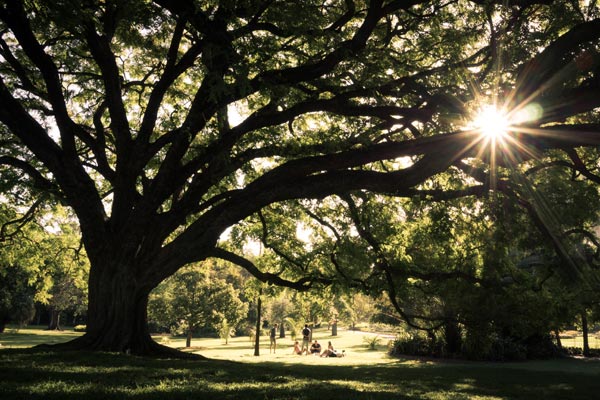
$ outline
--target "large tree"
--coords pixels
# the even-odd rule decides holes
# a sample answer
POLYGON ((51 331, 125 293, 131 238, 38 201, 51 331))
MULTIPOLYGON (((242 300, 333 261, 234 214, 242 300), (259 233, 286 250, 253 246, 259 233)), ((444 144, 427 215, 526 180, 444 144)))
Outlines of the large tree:
MULTIPOLYGON (((282 213, 295 199, 314 199, 361 190, 404 196, 459 196, 503 188, 473 172, 465 163, 475 158, 498 165, 524 163, 552 148, 569 152, 574 167, 594 179, 575 147, 600 145, 600 132, 595 109, 600 105, 598 59, 600 24, 596 3, 531 0, 490 1, 396 0, 271 1, 113 0, 0 0, 0 126, 3 174, 22 175, 17 183, 53 194, 74 209, 90 264, 87 334, 69 345, 76 347, 142 353, 164 350, 150 339, 145 318, 149 291, 184 265, 217 256, 241 265, 262 281, 303 289, 332 278, 307 264, 282 261, 282 269, 269 271, 221 245, 220 238, 229 227, 278 203, 282 213), (483 102, 503 104, 515 124, 501 141, 482 139, 481 129, 463 129, 483 102), (426 185, 429 179, 450 169, 462 171, 460 182, 441 188, 426 185)), ((490 177, 494 169, 481 166, 490 177)))

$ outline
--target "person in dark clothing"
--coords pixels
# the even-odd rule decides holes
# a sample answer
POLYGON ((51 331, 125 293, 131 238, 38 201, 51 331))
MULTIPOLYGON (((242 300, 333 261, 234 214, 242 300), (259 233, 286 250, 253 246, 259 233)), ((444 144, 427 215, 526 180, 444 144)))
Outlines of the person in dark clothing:
POLYGON ((270 331, 270 354, 272 349, 273 353, 277 352, 276 351, 276 337, 278 324, 274 324, 270 331))
POLYGON ((311 331, 307 324, 305 324, 305 326, 302 331, 302 337, 303 335, 301 351, 302 353, 306 351, 307 356, 309 352, 309 345, 311 333, 311 331))
POLYGON ((321 346, 316 339, 315 339, 310 348, 310 353, 314 355, 319 355, 321 352, 321 346))

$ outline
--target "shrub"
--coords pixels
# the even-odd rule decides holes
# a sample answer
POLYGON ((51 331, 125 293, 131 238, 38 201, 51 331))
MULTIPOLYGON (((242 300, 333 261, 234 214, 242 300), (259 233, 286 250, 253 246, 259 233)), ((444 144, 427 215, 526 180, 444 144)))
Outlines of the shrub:
MULTIPOLYGON (((560 350, 560 354, 567 356, 583 356, 583 349, 579 347, 564 347, 560 350)), ((590 356, 593 357, 600 357, 600 349, 590 349, 590 356)))
POLYGON ((364 336, 363 338, 363 342, 366 343, 369 350, 375 350, 376 348, 379 344, 381 340, 381 339, 378 334, 374 336, 364 336))
POLYGON ((301 329, 300 327, 299 329, 299 324, 292 318, 288 317, 284 319, 284 323, 288 326, 292 340, 295 340, 297 336, 298 338, 298 333, 301 329))
POLYGON ((393 346, 392 354, 399 355, 431 356, 431 352, 429 344, 427 339, 418 336, 414 336, 409 338, 399 339, 396 340, 393 346))
MULTIPOLYGON (((443 357, 462 358, 474 360, 501 361, 515 361, 555 357, 561 355, 549 335, 535 335, 525 339, 520 339, 509 336, 504 336, 488 331, 472 331, 468 331, 459 352, 449 350, 447 344, 442 340, 436 340, 419 333, 407 334, 409 333, 400 334, 393 344, 390 354, 395 355, 405 355, 435 357, 443 357)), ((581 349, 565 349, 565 354, 581 354, 581 349)))
POLYGON ((85 326, 87 325, 78 325, 74 326, 74 331, 77 332, 86 332, 87 327, 85 326))
POLYGON ((493 335, 490 339, 489 354, 482 355, 482 359, 494 361, 519 361, 527 359, 527 347, 523 344, 518 342, 510 337, 504 337, 493 335))
POLYGON ((236 328, 236 333, 234 333, 238 336, 250 336, 254 337, 255 331, 255 327, 248 323, 243 323, 236 328))
POLYGON ((525 340, 525 344, 527 349, 527 359, 546 359, 556 357, 561 355, 560 351, 556 344, 551 335, 547 334, 548 335, 536 335, 532 336, 525 340))

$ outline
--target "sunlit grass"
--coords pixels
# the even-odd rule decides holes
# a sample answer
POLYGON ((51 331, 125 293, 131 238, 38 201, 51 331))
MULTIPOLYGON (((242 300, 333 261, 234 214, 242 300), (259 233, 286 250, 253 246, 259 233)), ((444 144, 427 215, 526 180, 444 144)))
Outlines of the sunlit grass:
MULTIPOLYGON (((491 363, 392 358, 387 356, 387 339, 382 339, 376 350, 369 350, 363 339, 366 333, 343 331, 333 339, 326 330, 316 330, 314 337, 325 345, 331 339, 335 347, 346 350, 349 356, 342 358, 323 358, 311 356, 295 356, 291 354, 292 338, 279 339, 278 353, 269 354, 267 339, 262 341, 261 355, 255 358, 249 337, 232 338, 227 346, 222 339, 194 339, 191 350, 211 359, 206 360, 152 359, 113 353, 59 352, 20 348, 0 350, 0 398, 5 399, 208 399, 395 399, 410 398, 439 400, 456 399, 506 400, 511 399, 593 399, 600 391, 600 362, 594 360, 566 359, 513 363, 491 363)), ((37 344, 43 332, 35 333, 23 330, 9 335, 21 335, 37 344)), ((181 347, 185 344, 182 339, 170 339, 170 346, 181 347)), ((55 340, 57 336, 49 333, 48 340, 55 340)), ((1 334, 0 342, 4 343, 6 336, 1 334)))
MULTIPOLYGON (((565 347, 574 347, 583 348, 583 336, 576 336, 578 337, 566 338, 561 338, 561 344, 565 347)), ((596 336, 589 336, 588 341, 590 348, 594 348, 599 349, 600 347, 600 338, 596 336)))
POLYGON ((4 332, 0 334, 0 345, 4 348, 27 348, 42 344, 52 344, 63 343, 82 335, 84 333, 76 332, 69 328, 59 331, 54 330, 50 331, 36 327, 25 327, 21 328, 9 327, 4 332))

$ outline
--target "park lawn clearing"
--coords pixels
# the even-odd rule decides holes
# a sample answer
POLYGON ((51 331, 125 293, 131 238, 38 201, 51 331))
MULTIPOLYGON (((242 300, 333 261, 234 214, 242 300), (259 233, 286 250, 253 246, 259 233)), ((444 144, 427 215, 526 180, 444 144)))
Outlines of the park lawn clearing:
POLYGON ((167 344, 172 347, 188 352, 192 352, 208 358, 215 359, 245 362, 259 362, 271 361, 296 364, 323 365, 354 365, 377 364, 392 362, 397 362, 397 358, 391 357, 387 354, 392 337, 388 335, 378 335, 367 332, 344 330, 338 330, 338 336, 331 336, 327 329, 316 329, 313 333, 313 340, 318 340, 323 349, 327 348, 328 341, 331 341, 336 350, 345 351, 346 356, 339 358, 325 358, 309 355, 300 356, 292 354, 294 341, 289 335, 285 338, 277 338, 277 349, 275 353, 271 353, 269 348, 270 340, 265 336, 261 337, 260 356, 254 356, 254 346, 249 337, 238 337, 229 339, 228 344, 222 339, 207 338, 203 339, 193 339, 189 349, 185 348, 185 339, 170 339, 167 344), (369 350, 365 340, 376 336, 379 343, 374 350, 369 350))
MULTIPOLYGON (((198 339, 193 341, 191 350, 210 359, 204 360, 158 359, 111 353, 72 352, 19 348, 0 350, 0 398, 5 399, 141 399, 344 399, 468 399, 489 400, 528 399, 592 399, 600 392, 600 362, 595 360, 567 359, 513 363, 492 363, 453 361, 435 361, 419 359, 398 359, 386 356, 387 341, 382 340, 377 350, 368 350, 361 333, 343 331, 332 339, 325 330, 316 330, 314 337, 325 345, 330 338, 338 349, 345 349, 349 356, 342 358, 323 358, 311 356, 295 356, 291 354, 291 339, 280 339, 277 353, 269 354, 267 337, 261 344, 261 356, 254 357, 249 338, 233 338, 227 346, 222 339, 198 339)), ((176 347, 184 343, 173 339, 169 345, 176 347)))

